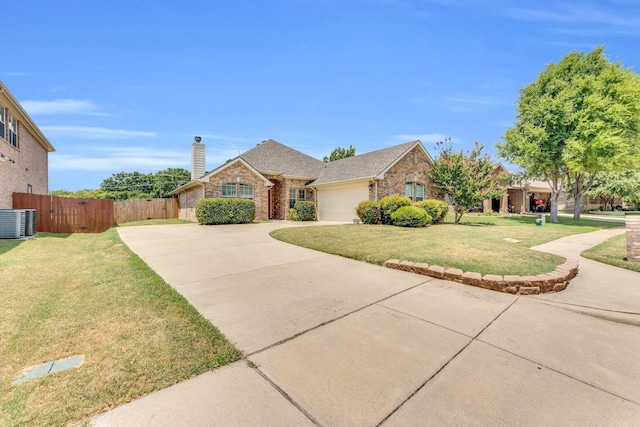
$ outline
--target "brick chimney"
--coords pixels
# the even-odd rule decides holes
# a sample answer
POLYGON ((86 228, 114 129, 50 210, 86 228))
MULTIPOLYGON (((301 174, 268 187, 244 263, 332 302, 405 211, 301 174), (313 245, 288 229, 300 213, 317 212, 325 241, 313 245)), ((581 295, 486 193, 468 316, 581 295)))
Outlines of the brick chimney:
POLYGON ((195 141, 192 145, 191 168, 191 180, 194 181, 197 179, 202 177, 206 172, 206 145, 201 143, 201 136, 195 136, 195 141))

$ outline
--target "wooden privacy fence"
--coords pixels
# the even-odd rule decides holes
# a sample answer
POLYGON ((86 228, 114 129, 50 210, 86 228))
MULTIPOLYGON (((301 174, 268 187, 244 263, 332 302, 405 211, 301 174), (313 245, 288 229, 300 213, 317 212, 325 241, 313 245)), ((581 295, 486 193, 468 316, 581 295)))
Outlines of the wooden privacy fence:
POLYGON ((107 230, 115 225, 114 214, 114 201, 107 199, 80 199, 59 197, 26 193, 13 193, 13 209, 35 209, 37 213, 37 232, 67 233, 99 233, 107 230))
POLYGON ((154 219, 178 218, 178 212, 179 208, 177 199, 136 199, 118 202, 108 199, 84 199, 60 197, 25 193, 13 193, 13 209, 35 209, 37 213, 37 232, 67 233, 99 233, 107 230, 117 224, 122 224, 127 222, 154 219))
POLYGON ((150 219, 159 219, 178 218, 179 208, 177 199, 172 198, 158 199, 133 199, 115 202, 115 220, 117 224, 135 221, 140 221, 150 219))

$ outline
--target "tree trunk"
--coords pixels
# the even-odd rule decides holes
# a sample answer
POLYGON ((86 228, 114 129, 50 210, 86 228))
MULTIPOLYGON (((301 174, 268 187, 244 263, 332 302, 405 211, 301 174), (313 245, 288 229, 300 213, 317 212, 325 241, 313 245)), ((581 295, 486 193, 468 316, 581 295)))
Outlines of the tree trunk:
POLYGON ((573 187, 574 203, 574 208, 573 219, 576 220, 580 219, 581 209, 581 205, 583 189, 583 176, 579 173, 575 178, 573 187))
POLYGON ((558 223, 558 208, 559 188, 562 184, 561 180, 558 173, 554 173, 551 179, 551 196, 550 217, 549 219, 551 223, 558 223))

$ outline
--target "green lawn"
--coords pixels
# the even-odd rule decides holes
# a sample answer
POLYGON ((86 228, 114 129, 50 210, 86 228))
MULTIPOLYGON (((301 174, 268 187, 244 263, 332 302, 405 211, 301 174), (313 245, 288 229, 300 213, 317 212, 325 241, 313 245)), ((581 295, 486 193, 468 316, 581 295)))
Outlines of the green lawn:
POLYGON ((604 242, 600 244, 582 252, 582 256, 596 261, 634 271, 640 272, 640 262, 627 261, 627 249, 626 234, 622 234, 610 238, 604 242))
POLYGON ((39 234, 35 239, 24 241, 0 241, 0 369, 0 426, 60 426, 79 423, 98 413, 115 407, 141 396, 238 359, 242 355, 219 331, 123 244, 114 228, 102 234, 39 234), (84 362, 79 368, 45 376, 12 386, 13 377, 24 368, 76 355, 84 355, 84 362))
POLYGON ((535 226, 535 217, 511 217, 463 216, 463 224, 457 225, 448 223, 417 229, 378 225, 342 225, 281 229, 270 233, 274 238, 297 245, 381 265, 388 259, 399 259, 451 267, 488 274, 534 275, 552 271, 564 261, 561 257, 531 250, 530 247, 573 234, 584 233, 620 224, 586 220, 560 219, 560 224, 547 223, 542 226, 535 226), (517 239, 520 243, 506 242, 504 238, 517 239))
POLYGON ((141 226, 142 225, 161 225, 184 224, 193 224, 192 221, 175 218, 168 219, 158 219, 137 221, 127 222, 129 223, 118 224, 118 227, 141 226))

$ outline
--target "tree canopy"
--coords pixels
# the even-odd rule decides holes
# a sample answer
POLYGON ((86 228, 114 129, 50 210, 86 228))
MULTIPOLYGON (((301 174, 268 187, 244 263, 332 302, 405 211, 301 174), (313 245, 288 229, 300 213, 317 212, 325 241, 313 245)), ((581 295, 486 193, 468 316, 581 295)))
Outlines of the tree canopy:
POLYGON ((488 155, 481 154, 484 146, 476 142, 474 149, 466 153, 462 150, 456 153, 451 145, 444 146, 451 141, 450 137, 443 142, 438 142, 437 146, 440 151, 438 155, 434 160, 433 165, 427 172, 430 180, 442 190, 449 198, 454 210, 456 225, 464 214, 487 198, 493 198, 501 196, 503 192, 498 179, 494 175, 495 165, 488 155))
POLYGON ((348 148, 337 147, 333 150, 329 156, 323 156, 323 162, 328 162, 337 160, 349 157, 355 156, 356 150, 351 144, 348 148))
POLYGON ((601 210, 614 210, 617 199, 624 202, 636 205, 640 202, 640 172, 636 171, 627 171, 623 172, 598 173, 594 178, 592 187, 584 195, 593 198, 599 198, 602 205, 601 210))
POLYGON ((169 193, 180 186, 190 181, 191 177, 190 172, 183 168, 168 168, 155 173, 125 172, 115 173, 101 182, 99 189, 86 189, 73 192, 64 190, 55 190, 50 192, 53 196, 84 198, 111 199, 118 201, 140 198, 158 198, 169 197, 169 193))
POLYGON ((539 75, 537 80, 523 88, 520 93, 515 124, 503 134, 503 143, 497 145, 500 155, 523 168, 528 176, 549 180, 552 188, 551 209, 551 222, 557 222, 557 207, 558 193, 566 181, 575 199, 574 219, 580 217, 580 198, 593 184, 596 175, 601 172, 620 171, 635 168, 640 162, 640 77, 620 64, 608 62, 602 46, 587 54, 572 51, 556 64, 550 64, 539 75))

